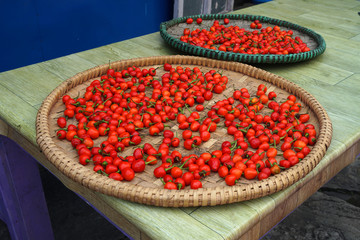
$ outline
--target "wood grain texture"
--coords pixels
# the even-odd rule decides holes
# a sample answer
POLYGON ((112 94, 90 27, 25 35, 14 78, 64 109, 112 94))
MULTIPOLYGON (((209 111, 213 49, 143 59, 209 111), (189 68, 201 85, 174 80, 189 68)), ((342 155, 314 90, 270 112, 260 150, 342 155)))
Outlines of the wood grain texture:
POLYGON ((359 152, 360 127, 359 100, 360 82, 359 71, 360 61, 359 54, 360 30, 357 12, 360 12, 360 2, 352 0, 316 0, 312 1, 298 0, 278 0, 233 12, 239 14, 248 14, 261 15, 286 20, 310 28, 323 36, 328 46, 324 54, 308 62, 293 64, 260 66, 266 70, 282 76, 309 91, 325 108, 333 122, 333 141, 324 158, 312 173, 290 188, 260 200, 215 207, 180 209, 166 209, 141 205, 114 198, 91 191, 66 178, 45 160, 35 144, 35 124, 36 112, 44 98, 60 83, 69 77, 87 68, 115 60, 156 55, 166 55, 179 53, 166 45, 157 32, 148 35, 56 59, 43 63, 0 73, 0 117, 3 121, 2 130, 13 138, 30 152, 37 157, 38 161, 55 174, 71 190, 81 193, 92 204, 103 211, 117 224, 123 228, 136 239, 186 239, 205 236, 209 239, 257 239, 304 201, 335 174, 350 163, 359 152), (208 212, 211 217, 209 222, 205 216, 208 212), (224 225, 229 223, 230 218, 232 229, 224 225), (227 230, 217 232, 222 227, 227 230), (329 25, 328 21, 336 21, 329 25))

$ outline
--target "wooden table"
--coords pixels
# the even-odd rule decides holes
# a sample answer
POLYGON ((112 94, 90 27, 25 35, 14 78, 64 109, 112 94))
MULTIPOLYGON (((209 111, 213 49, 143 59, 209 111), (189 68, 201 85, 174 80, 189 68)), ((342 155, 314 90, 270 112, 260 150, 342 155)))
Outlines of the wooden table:
POLYGON ((6 72, 0 73, 0 133, 8 136, 16 141, 39 161, 44 166, 55 175, 70 189, 79 194, 135 239, 188 239, 201 237, 205 239, 256 239, 260 237, 303 202, 343 168, 352 162, 360 151, 360 27, 360 2, 353 0, 312 0, 278 0, 236 11, 235 13, 261 15, 286 20, 311 29, 322 35, 327 43, 327 48, 324 54, 312 60, 294 64, 264 65, 258 66, 294 82, 315 96, 328 112, 333 124, 333 137, 331 145, 325 157, 315 169, 303 179, 290 187, 273 195, 254 200, 216 207, 166 208, 141 205, 107 196, 90 190, 70 180, 50 164, 39 150, 35 140, 35 122, 37 111, 47 95, 63 81, 77 73, 98 65, 121 59, 159 55, 181 54, 168 46, 157 33, 151 34, 29 66, 6 72))

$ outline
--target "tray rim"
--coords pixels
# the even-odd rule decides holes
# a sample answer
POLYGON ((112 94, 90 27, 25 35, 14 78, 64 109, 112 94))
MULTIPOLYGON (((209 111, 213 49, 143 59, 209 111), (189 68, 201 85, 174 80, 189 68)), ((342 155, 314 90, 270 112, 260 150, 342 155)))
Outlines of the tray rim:
POLYGON ((307 103, 310 108, 319 112, 319 134, 317 142, 308 156, 302 161, 288 170, 264 180, 251 183, 232 186, 207 188, 195 190, 189 189, 176 191, 138 186, 116 181, 96 173, 71 160, 67 156, 56 144, 52 139, 49 130, 48 116, 52 107, 60 98, 65 93, 75 86, 79 85, 88 80, 106 73, 109 64, 103 64, 79 73, 68 79, 55 88, 44 100, 38 112, 36 122, 36 141, 48 160, 64 174, 71 179, 92 190, 108 195, 134 202, 150 205, 165 207, 188 207, 221 205, 253 199, 269 195, 282 190, 292 185, 307 175, 322 159, 331 143, 332 131, 332 124, 325 110, 315 98, 309 93, 295 84, 281 77, 261 69, 242 63, 215 60, 199 57, 176 55, 169 55, 121 60, 111 63, 113 69, 142 64, 138 67, 162 64, 166 62, 182 64, 216 67, 232 71, 234 67, 243 73, 261 80, 268 78, 273 78, 274 82, 271 83, 288 92, 295 94, 293 87, 298 88, 302 101, 307 103), (82 82, 75 83, 79 78, 82 82), (303 98, 307 97, 306 102, 303 98))
POLYGON ((200 14, 190 16, 182 17, 164 22, 160 23, 160 34, 164 41, 172 47, 181 51, 187 53, 203 57, 206 57, 219 60, 233 61, 247 63, 268 63, 272 64, 283 63, 294 63, 309 60, 322 54, 326 48, 326 43, 322 36, 310 29, 287 21, 260 15, 238 14, 200 14), (315 40, 318 45, 315 49, 301 53, 284 55, 266 54, 249 54, 226 52, 217 50, 207 49, 197 46, 191 45, 187 43, 183 42, 167 33, 167 29, 179 23, 185 22, 189 18, 202 18, 206 20, 218 20, 226 18, 238 20, 240 19, 252 21, 257 19, 263 22, 290 28, 306 34, 315 40))

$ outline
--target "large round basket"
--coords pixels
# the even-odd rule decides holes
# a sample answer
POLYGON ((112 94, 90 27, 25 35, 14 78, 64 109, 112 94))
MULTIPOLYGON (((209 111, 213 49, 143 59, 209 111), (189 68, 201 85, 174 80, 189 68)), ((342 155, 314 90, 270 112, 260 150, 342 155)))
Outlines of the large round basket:
POLYGON ((326 50, 326 45, 322 36, 311 30, 302 26, 282 20, 262 16, 241 14, 209 14, 207 15, 197 15, 184 17, 175 19, 165 22, 160 25, 160 33, 163 39, 172 47, 190 54, 214 59, 250 63, 270 63, 274 64, 285 63, 294 63, 312 59, 322 54, 326 50), (225 18, 231 19, 229 25, 238 26, 249 31, 255 30, 249 27, 251 22, 258 20, 261 22, 264 28, 269 27, 280 26, 282 30, 292 30, 294 34, 293 37, 298 36, 307 44, 311 51, 284 55, 270 54, 251 54, 228 52, 204 48, 180 41, 180 38, 185 28, 188 28, 192 31, 198 28, 201 29, 210 29, 215 19, 221 21, 225 18), (185 22, 189 18, 193 18, 195 21, 198 17, 203 19, 201 25, 194 23, 189 25, 185 22))
MULTIPOLYGON (((234 90, 246 87, 251 94, 255 94, 258 85, 262 83, 266 85, 270 91, 275 91, 278 95, 278 101, 283 101, 290 94, 294 94, 303 107, 302 111, 310 114, 310 123, 315 126, 318 134, 316 143, 309 154, 300 162, 294 166, 264 180, 248 180, 242 177, 235 186, 227 186, 222 178, 216 174, 212 174, 202 180, 203 188, 195 190, 188 187, 182 190, 170 190, 164 189, 162 181, 154 177, 153 171, 159 164, 152 166, 148 165, 143 173, 138 173, 132 181, 117 181, 93 171, 93 165, 89 164, 84 166, 79 163, 77 154, 68 141, 60 140, 56 137, 56 119, 63 114, 65 108, 62 102, 62 96, 67 94, 73 97, 81 95, 92 80, 98 79, 108 71, 109 64, 98 66, 77 74, 65 81, 50 93, 44 101, 38 112, 36 123, 37 143, 50 162, 71 179, 92 190, 115 197, 143 204, 167 207, 179 207, 210 206, 226 204, 258 198, 280 191, 290 186, 307 175, 321 160, 329 147, 332 135, 332 125, 325 110, 313 96, 293 83, 281 77, 265 71, 242 63, 214 60, 200 57, 180 56, 158 56, 117 61, 110 64, 112 68, 117 71, 133 66, 143 68, 156 67, 159 77, 164 71, 162 65, 167 62, 174 66, 193 67, 198 67, 203 71, 214 69, 229 77, 228 88, 221 94, 214 94, 214 98, 209 102, 209 106, 215 102, 231 95, 234 90)), ((225 128, 219 127, 210 140, 191 152, 197 154, 218 149, 224 140, 231 140, 232 136, 228 135, 225 128)), ((142 130, 143 142, 151 143, 156 146, 162 141, 162 137, 153 137, 148 135, 148 131, 142 130)), ((178 125, 173 122, 168 122, 169 127, 180 136, 182 130, 178 130, 178 125)), ((121 155, 125 156, 132 154, 133 148, 129 147, 121 155)), ((188 150, 178 146, 177 150, 184 154, 189 154, 188 150)))

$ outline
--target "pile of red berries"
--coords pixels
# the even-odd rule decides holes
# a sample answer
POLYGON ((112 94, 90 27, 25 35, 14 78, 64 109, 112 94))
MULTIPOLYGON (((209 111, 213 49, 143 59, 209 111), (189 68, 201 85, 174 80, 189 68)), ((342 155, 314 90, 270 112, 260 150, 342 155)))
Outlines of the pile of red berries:
MULTIPOLYGON (((224 26, 229 24, 230 20, 226 18, 223 20, 225 24, 220 24, 219 20, 214 20, 213 24, 209 29, 201 28, 203 29, 197 28, 191 31, 190 28, 185 28, 181 37, 180 40, 189 44, 209 49, 229 52, 249 54, 292 54, 310 51, 310 49, 299 36, 293 36, 293 30, 281 30, 279 26, 270 27, 270 26, 263 28, 259 20, 250 23, 250 28, 255 30, 250 31, 238 26, 224 26)), ((199 26, 203 23, 202 19, 197 19, 196 21, 199 26)), ((193 19, 189 18, 186 22, 189 24, 193 24, 193 19)))
POLYGON ((308 113, 300 114, 302 107, 294 95, 289 95, 285 102, 280 103, 276 101, 277 94, 272 91, 268 92, 264 84, 259 85, 256 93, 252 94, 245 88, 234 90, 232 95, 210 106, 204 105, 216 94, 221 94, 226 88, 229 78, 215 70, 203 72, 197 67, 174 67, 168 63, 163 65, 164 73, 157 79, 157 68, 141 69, 134 66, 117 72, 110 68, 106 74, 91 82, 82 96, 73 98, 66 94, 62 99, 65 106, 64 114, 57 119, 58 126, 57 137, 69 141, 77 152, 80 164, 85 165, 92 164, 94 171, 119 181, 124 180, 131 181, 137 174, 141 174, 148 165, 152 165, 154 177, 162 179, 165 189, 182 189, 189 185, 192 189, 202 188, 202 179, 215 173, 225 180, 227 185, 234 185, 241 178, 262 180, 278 173, 298 163, 310 152, 310 147, 316 142, 316 131, 314 125, 307 123, 310 117, 308 113), (193 148, 197 148, 211 139, 211 135, 220 127, 225 127, 229 135, 233 137, 233 141, 223 141, 220 149, 198 155, 189 153, 193 148), (158 146, 148 143, 140 145, 145 135, 162 137, 162 142, 158 146), (165 124, 174 122, 178 127, 179 137, 165 124), (130 156, 122 156, 121 152, 130 147, 134 149, 130 156))

